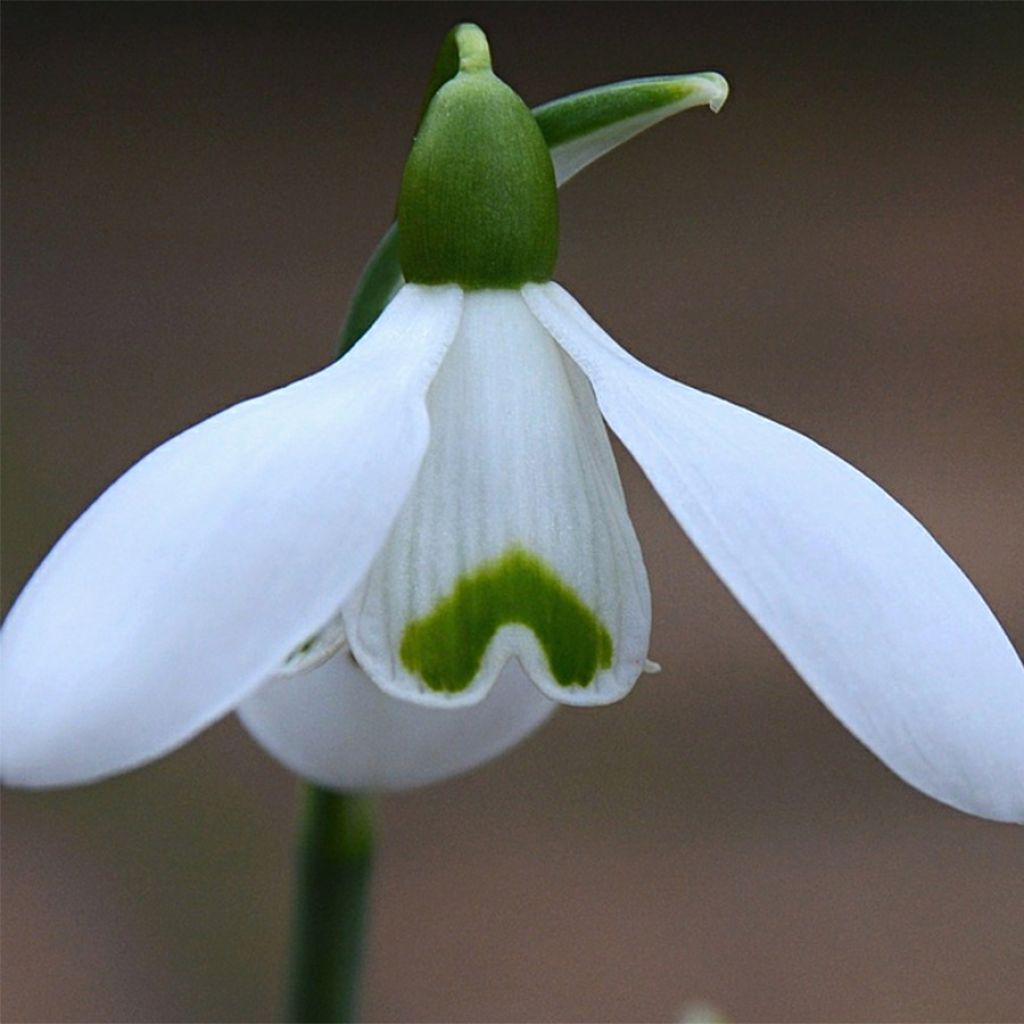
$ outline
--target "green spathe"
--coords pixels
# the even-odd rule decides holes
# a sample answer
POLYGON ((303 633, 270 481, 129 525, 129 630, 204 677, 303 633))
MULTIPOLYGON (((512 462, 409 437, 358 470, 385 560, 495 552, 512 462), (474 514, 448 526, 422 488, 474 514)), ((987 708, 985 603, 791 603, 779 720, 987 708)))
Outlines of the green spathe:
MULTIPOLYGON (((584 167, 663 118, 696 105, 707 104, 714 111, 720 109, 728 94, 728 85, 720 75, 711 71, 687 75, 660 76, 612 83, 553 100, 531 110, 551 155, 557 183, 568 180, 584 167)), ((399 264, 397 223, 392 225, 368 262, 355 291, 339 340, 341 355, 365 333, 404 282, 399 264)), ((460 72, 455 29, 446 37, 431 78, 423 106, 424 113, 437 90, 460 72)))
POLYGON ((458 72, 438 87, 425 112, 404 171, 398 210, 400 264, 406 281, 424 284, 456 283, 466 289, 517 288, 525 283, 551 280, 557 255, 558 225, 556 185, 549 152, 535 120, 523 101, 491 71, 486 39, 476 26, 462 25, 450 35, 459 56, 458 72))
POLYGON ((457 693, 465 690, 480 671, 487 648, 496 632, 505 625, 524 625, 534 633, 544 653, 552 676, 563 687, 590 685, 599 669, 611 667, 614 643, 608 631, 571 588, 536 556, 520 548, 512 548, 497 560, 483 564, 457 581, 453 590, 426 615, 410 623, 403 632, 399 655, 407 670, 420 676, 432 691, 457 693))
POLYGON ((660 118, 652 115, 661 108, 685 109, 690 106, 706 102, 715 113, 722 107, 728 94, 728 86, 723 77, 714 71, 685 75, 668 75, 634 79, 600 86, 542 104, 532 111, 550 150, 574 140, 594 135, 606 128, 614 128, 638 119, 655 124, 660 118))

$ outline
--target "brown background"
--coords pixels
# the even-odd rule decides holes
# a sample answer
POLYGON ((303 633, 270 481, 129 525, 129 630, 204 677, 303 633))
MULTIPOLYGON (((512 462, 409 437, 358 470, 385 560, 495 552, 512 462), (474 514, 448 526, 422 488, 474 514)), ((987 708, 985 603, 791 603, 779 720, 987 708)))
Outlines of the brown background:
MULTIPOLYGON (((635 354, 676 376, 802 429, 860 466, 917 512, 977 582, 1020 649, 1024 636, 1021 442, 1024 419, 1024 296, 1021 285, 1024 8, 1019 5, 115 5, 13 4, 5 8, 5 596, 8 603, 63 528, 108 482, 159 441, 221 407, 322 366, 361 264, 387 224, 435 45, 454 21, 474 17, 490 32, 497 68, 532 103, 623 76, 716 68, 729 76, 734 94, 721 115, 690 111, 607 158, 565 189, 559 278, 635 354)), ((665 670, 612 709, 564 712, 516 753, 463 780, 384 800, 365 1006, 373 1020, 675 1020, 688 999, 710 999, 735 1020, 1020 1020, 1024 1015, 1024 832, 952 812, 899 783, 829 717, 703 566, 633 466, 624 462, 625 483, 651 573, 655 605, 653 654, 665 670)), ((296 783, 228 720, 165 761, 100 785, 55 793, 4 792, 3 1020, 271 1020, 277 1012, 288 908, 296 783)))

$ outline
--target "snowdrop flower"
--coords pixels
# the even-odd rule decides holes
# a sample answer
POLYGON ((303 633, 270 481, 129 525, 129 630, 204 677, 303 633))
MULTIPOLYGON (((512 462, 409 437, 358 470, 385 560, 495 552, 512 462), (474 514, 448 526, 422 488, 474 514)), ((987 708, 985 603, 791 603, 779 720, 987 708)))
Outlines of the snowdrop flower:
POLYGON ((4 778, 16 785, 70 784, 121 771, 166 752, 233 708, 265 748, 306 777, 337 788, 404 786, 442 777, 492 757, 537 726, 556 704, 604 705, 627 695, 649 663, 650 598, 641 550, 629 517, 603 419, 633 454, 674 516, 726 585, 833 713, 903 779, 941 801, 998 820, 1024 819, 1024 669, 979 593, 919 523, 860 472, 793 430, 664 377, 624 351, 552 277, 557 249, 556 184, 548 149, 527 107, 492 73, 483 34, 466 27, 458 38, 459 70, 435 92, 404 173, 398 218, 403 287, 349 355, 309 378, 230 408, 162 445, 122 477, 69 529, 29 582, 4 626, 4 778))

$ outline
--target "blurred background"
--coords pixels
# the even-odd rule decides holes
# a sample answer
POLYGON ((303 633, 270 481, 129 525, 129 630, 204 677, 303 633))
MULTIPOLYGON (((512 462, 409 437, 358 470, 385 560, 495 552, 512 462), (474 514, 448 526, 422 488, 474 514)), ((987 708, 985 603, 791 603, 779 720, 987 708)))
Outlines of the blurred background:
MULTIPOLYGON (((490 34, 496 68, 531 104, 625 76, 718 69, 731 80, 733 95, 720 115, 694 109, 662 125, 588 169, 562 192, 563 238, 558 277, 614 336, 655 367, 804 431, 862 468, 919 515, 977 583, 1019 648, 1023 645, 1024 292, 1021 288, 1024 9, 1020 5, 384 4, 7 4, 4 9, 4 607, 66 526, 117 475, 163 439, 225 406, 323 366, 362 264, 391 219, 399 178, 436 45, 456 20, 477 19, 490 34)), ((652 656, 665 667, 617 707, 565 712, 511 755, 464 779, 383 800, 364 1016, 379 1021, 676 1021, 688 1000, 708 1000, 734 1021, 1013 1021, 1024 1017, 1024 833, 941 807, 899 782, 828 715, 702 563, 625 456, 624 481, 650 571, 655 611, 652 656)), ((3 793, 3 1016, 4 1021, 271 1021, 280 1011, 298 784, 228 719, 173 756, 121 778, 72 791, 3 793)))

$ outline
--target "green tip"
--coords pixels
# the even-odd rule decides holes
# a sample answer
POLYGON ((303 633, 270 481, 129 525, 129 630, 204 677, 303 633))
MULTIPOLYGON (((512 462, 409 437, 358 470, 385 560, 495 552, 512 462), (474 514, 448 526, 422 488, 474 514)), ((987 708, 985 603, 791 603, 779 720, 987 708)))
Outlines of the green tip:
POLYGON ((479 27, 471 23, 463 23, 450 30, 441 44, 424 97, 419 116, 420 124, 431 101, 439 89, 461 71, 490 70, 491 66, 490 50, 486 36, 479 27))
POLYGON ((427 284, 456 283, 467 289, 516 288, 529 281, 549 281, 557 254, 557 198, 554 174, 547 146, 532 114, 515 92, 492 73, 487 38, 477 26, 463 23, 450 32, 441 49, 431 82, 432 97, 425 111, 404 172, 398 210, 399 258, 406 281, 427 284))
POLYGON ((491 58, 489 44, 485 34, 478 26, 472 23, 464 23, 457 26, 450 34, 454 39, 459 59, 459 71, 466 72, 491 70, 491 58))

